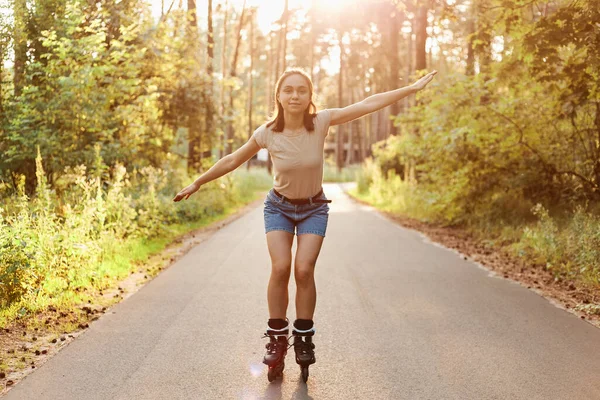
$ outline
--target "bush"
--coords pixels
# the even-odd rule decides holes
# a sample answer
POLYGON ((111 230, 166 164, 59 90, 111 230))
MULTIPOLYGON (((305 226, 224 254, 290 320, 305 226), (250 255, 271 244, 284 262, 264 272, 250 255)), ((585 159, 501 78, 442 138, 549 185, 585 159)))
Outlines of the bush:
POLYGON ((249 172, 240 170, 217 181, 203 186, 199 192, 186 201, 175 204, 171 199, 179 190, 193 180, 184 169, 162 169, 147 167, 128 173, 122 165, 118 164, 111 168, 102 168, 106 173, 87 172, 85 167, 67 168, 64 174, 57 179, 54 190, 47 184, 39 152, 37 160, 37 189, 32 201, 24 194, 25 178, 21 176, 17 194, 6 199, 4 208, 0 209, 0 310, 20 301, 28 302, 82 286, 102 286, 104 281, 111 278, 98 271, 103 259, 114 253, 129 239, 148 239, 164 236, 169 225, 188 223, 221 214, 228 208, 253 198, 255 190, 269 189, 271 183, 268 174, 263 169, 249 172))

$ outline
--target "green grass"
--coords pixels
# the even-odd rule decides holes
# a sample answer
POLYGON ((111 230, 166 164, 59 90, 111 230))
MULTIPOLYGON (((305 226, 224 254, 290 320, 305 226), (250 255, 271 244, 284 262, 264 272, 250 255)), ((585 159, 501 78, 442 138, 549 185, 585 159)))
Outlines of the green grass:
MULTIPOLYGON (((566 205, 552 214, 540 204, 532 206, 528 203, 510 198, 505 198, 487 205, 487 209, 481 209, 472 214, 458 215, 462 220, 460 227, 467 231, 489 248, 502 249, 515 256, 521 258, 533 266, 540 266, 553 273, 556 279, 572 280, 593 288, 600 288, 600 217, 593 207, 576 206, 573 210, 569 210, 566 205), (529 205, 529 210, 523 209, 529 205)), ((381 210, 426 222, 433 222, 443 224, 452 219, 445 215, 446 211, 438 207, 435 193, 425 193, 415 182, 406 182, 394 175, 383 177, 377 166, 371 162, 367 162, 357 176, 358 187, 350 191, 351 195, 381 210)), ((595 313, 598 305, 586 307, 595 313)))
POLYGON ((324 168, 324 172, 323 181, 327 183, 344 182, 353 182, 357 179, 356 175, 361 169, 361 165, 353 165, 343 168, 340 172, 336 166, 329 163, 325 163, 324 168))
MULTIPOLYGON (((47 275, 43 281, 43 290, 36 295, 28 295, 0 310, 0 326, 5 326, 14 321, 19 320, 32 327, 44 324, 35 316, 52 306, 56 308, 57 312, 73 310, 79 305, 88 303, 109 306, 120 299, 107 299, 98 295, 102 291, 116 288, 119 282, 135 271, 142 271, 150 277, 160 272, 161 267, 146 264, 152 256, 160 253, 169 245, 185 234, 224 219, 247 204, 263 196, 271 185, 271 177, 263 169, 238 169, 219 185, 227 187, 228 194, 227 201, 209 195, 207 204, 201 213, 185 211, 192 209, 195 203, 204 200, 200 195, 178 204, 184 212, 182 217, 167 225, 153 230, 157 235, 148 238, 142 235, 133 235, 123 240, 100 240, 96 243, 100 248, 98 257, 90 257, 89 262, 76 266, 84 272, 75 274, 68 280, 61 274, 53 274, 52 270, 47 270, 47 275), (211 204, 218 204, 217 208, 211 208, 211 204)), ((78 321, 66 322, 59 329, 64 332, 70 332, 78 329, 78 321)), ((158 202, 156 207, 173 207, 174 204, 158 202)), ((32 229, 28 225, 20 229, 32 229)))

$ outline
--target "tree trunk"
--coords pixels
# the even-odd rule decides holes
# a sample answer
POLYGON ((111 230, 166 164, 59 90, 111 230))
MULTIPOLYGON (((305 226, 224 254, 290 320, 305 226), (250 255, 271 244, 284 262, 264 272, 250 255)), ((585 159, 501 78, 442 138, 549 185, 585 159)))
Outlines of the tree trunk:
POLYGON ((22 89, 24 85, 25 75, 25 66, 27 58, 27 49, 28 51, 26 30, 27 22, 27 8, 25 0, 14 0, 14 31, 13 35, 14 47, 14 73, 13 77, 14 93, 17 98, 22 93, 22 89))
MULTIPOLYGON (((4 99, 3 86, 3 79, 4 53, 5 51, 3 47, 1 41, 0 44, 0 121, 4 121, 3 97, 4 99)), ((1 131, 1 124, 0 126, 0 133, 1 131)))
POLYGON ((359 156, 358 162, 363 163, 366 157, 365 148, 366 141, 368 133, 368 127, 370 123, 370 118, 364 118, 360 120, 359 132, 358 136, 359 156))
POLYGON ((383 109, 378 111, 377 129, 376 136, 376 140, 377 142, 383 140, 385 140, 387 135, 387 131, 386 129, 388 125, 386 122, 387 122, 386 118, 387 114, 386 109, 383 109))
POLYGON ((416 60, 415 69, 416 71, 423 70, 427 68, 427 55, 426 51, 427 29, 427 22, 428 6, 420 5, 417 10, 416 21, 416 35, 415 42, 416 60))
MULTIPOLYGON (((493 22, 489 20, 486 14, 491 5, 488 0, 481 0, 477 3, 476 14, 476 20, 477 38, 480 43, 475 50, 479 62, 480 72, 486 75, 490 72, 492 58, 491 57, 491 48, 492 34, 491 34, 493 22)), ((490 77, 483 77, 487 80, 490 77)))
MULTIPOLYGON (((355 125, 354 124, 355 121, 351 121, 348 125, 348 129, 347 142, 348 149, 346 155, 344 164, 346 167, 352 163, 353 159, 352 155, 353 151, 353 138, 355 125)), ((354 103, 354 90, 350 89, 350 99, 349 103, 352 104, 354 103)))
MULTIPOLYGON (((198 87, 198 83, 195 82, 186 89, 188 95, 185 109, 187 116, 188 140, 188 171, 199 172, 201 168, 201 130, 200 109, 199 104, 201 95, 198 87)), ((189 17, 188 34, 189 43, 188 52, 188 58, 193 61, 193 65, 199 65, 198 55, 199 36, 197 20, 197 12, 195 0, 187 0, 189 17)))
POLYGON ((313 8, 314 4, 314 0, 311 3, 311 7, 309 13, 309 23, 311 28, 310 33, 310 50, 309 54, 310 62, 310 78, 314 83, 314 51, 316 36, 314 32, 315 28, 314 23, 315 23, 314 18, 314 10, 313 8))
MULTIPOLYGON (((246 0, 244 0, 237 33, 237 37, 235 49, 230 72, 230 77, 233 78, 237 77, 237 73, 236 71, 240 45, 241 39, 241 31, 243 27, 244 23, 244 18, 246 10, 246 0)), ((233 125, 232 116, 234 103, 233 94, 233 89, 234 88, 230 87, 229 92, 229 96, 230 106, 228 110, 228 114, 229 116, 227 124, 227 147, 226 154, 231 154, 233 146, 233 125)))
POLYGON ((277 49, 275 60, 276 60, 275 67, 275 74, 274 81, 276 82, 279 77, 280 73, 280 57, 282 44, 281 33, 283 29, 282 25, 281 24, 277 33, 278 38, 277 49))
MULTIPOLYGON (((343 33, 338 32, 338 36, 340 52, 339 77, 338 75, 338 108, 344 108, 343 95, 343 87, 344 59, 344 49, 342 40, 343 38, 343 33)), ((337 144, 336 149, 336 161, 338 169, 338 172, 341 172, 343 165, 344 161, 343 154, 344 133, 343 124, 337 126, 337 131, 336 140, 337 144)))
MULTIPOLYGON (((391 71, 390 78, 392 90, 398 87, 399 83, 400 64, 399 49, 399 33, 400 35, 402 21, 400 15, 400 11, 396 9, 392 14, 391 18, 389 31, 390 43, 390 63, 391 71)), ((397 135, 399 132, 398 128, 394 125, 394 121, 390 118, 389 123, 389 130, 391 135, 397 135)), ((400 102, 396 102, 391 105, 391 114, 395 116, 400 113, 400 102)))
POLYGON ((595 124, 597 139, 596 141, 595 162, 594 168, 596 191, 594 194, 598 197, 600 193, 598 189, 600 186, 600 126, 600 101, 595 102, 595 124))
MULTIPOLYGON (((276 75, 275 76, 276 71, 274 67, 279 53, 275 54, 275 45, 274 41, 275 35, 272 29, 269 34, 269 41, 270 45, 269 49, 267 85, 268 85, 267 102, 267 114, 269 118, 271 116, 274 109, 275 100, 274 95, 276 75)), ((272 161, 270 153, 267 158, 267 169, 269 174, 272 174, 272 161)))
POLYGON ((473 11, 471 11, 471 15, 468 22, 468 35, 469 35, 467 52, 466 69, 466 75, 473 76, 475 72, 474 67, 475 56, 474 52, 475 28, 475 23, 473 19, 473 11))
MULTIPOLYGON (((214 39, 212 13, 212 0, 208 0, 207 34, 207 53, 208 57, 206 70, 207 74, 208 82, 205 98, 205 102, 206 106, 205 111, 205 129, 206 141, 205 147, 210 154, 212 147, 212 141, 214 133, 214 113, 215 109, 213 101, 214 87, 213 77, 214 67, 213 65, 214 61, 214 39)), ((203 155, 201 151, 201 159, 203 155)))
POLYGON ((282 71, 285 72, 287 65, 286 55, 287 53, 287 37, 288 27, 289 13, 288 0, 285 0, 285 3, 283 15, 283 23, 284 21, 283 30, 283 44, 282 67, 282 71))
MULTIPOLYGON (((227 59, 226 55, 227 51, 227 34, 228 12, 228 0, 225 0, 224 12, 223 29, 222 47, 221 62, 221 73, 222 77, 221 81, 220 100, 220 105, 221 127, 224 121, 225 111, 225 90, 224 81, 226 76, 227 64, 227 59)), ((225 135, 221 135, 221 142, 219 152, 220 158, 224 157, 225 145, 225 135)))
MULTIPOLYGON (((253 108, 253 82, 254 60, 255 51, 254 38, 254 20, 255 16, 253 10, 250 15, 250 38, 249 36, 250 44, 250 61, 249 76, 248 80, 249 84, 248 115, 248 141, 251 137, 254 129, 252 118, 253 108)), ((250 160, 248 160, 247 165, 247 169, 251 168, 250 167, 250 160)))
POLYGON ((270 117, 273 109, 273 93, 274 89, 273 82, 273 67, 274 51, 273 32, 272 29, 269 33, 269 51, 267 54, 267 91, 266 95, 267 105, 266 111, 267 117, 270 117))
MULTIPOLYGON (((414 18, 411 22, 411 30, 408 35, 407 42, 407 66, 405 74, 405 82, 408 83, 413 72, 412 68, 413 60, 413 39, 412 39, 414 28, 414 18)), ((404 108, 407 110, 410 106, 410 96, 406 96, 404 99, 404 108)))
POLYGON ((371 147, 374 142, 373 137, 374 128, 376 121, 377 116, 376 113, 373 113, 368 116, 368 121, 367 119, 365 129, 364 152, 364 157, 363 159, 371 156, 371 147))

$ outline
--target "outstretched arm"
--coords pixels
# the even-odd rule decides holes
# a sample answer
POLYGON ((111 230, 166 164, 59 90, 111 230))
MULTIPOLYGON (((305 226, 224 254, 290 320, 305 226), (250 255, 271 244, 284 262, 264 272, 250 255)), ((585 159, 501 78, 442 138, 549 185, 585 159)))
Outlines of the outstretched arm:
POLYGON ((177 202, 183 199, 187 199, 194 193, 204 184, 216 179, 234 170, 254 156, 260 149, 260 148, 253 137, 251 137, 248 142, 233 153, 225 156, 216 163, 207 171, 199 177, 191 184, 182 190, 174 197, 173 201, 177 202))
POLYGON ((405 87, 394 90, 373 95, 357 103, 352 104, 343 108, 338 108, 330 109, 331 120, 330 125, 337 125, 345 123, 379 110, 400 100, 409 95, 424 89, 437 73, 437 71, 433 71, 423 77, 413 84, 405 87))

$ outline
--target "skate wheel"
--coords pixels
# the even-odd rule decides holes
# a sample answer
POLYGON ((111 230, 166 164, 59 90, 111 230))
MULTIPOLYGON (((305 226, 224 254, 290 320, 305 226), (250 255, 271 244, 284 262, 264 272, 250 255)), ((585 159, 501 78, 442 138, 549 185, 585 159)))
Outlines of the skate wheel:
POLYGON ((301 372, 303 381, 306 383, 308 379, 309 375, 309 370, 308 366, 304 366, 306 367, 301 367, 301 372))
POLYGON ((283 361, 280 365, 272 367, 269 367, 268 372, 268 382, 272 382, 280 376, 282 376, 285 365, 283 361))

